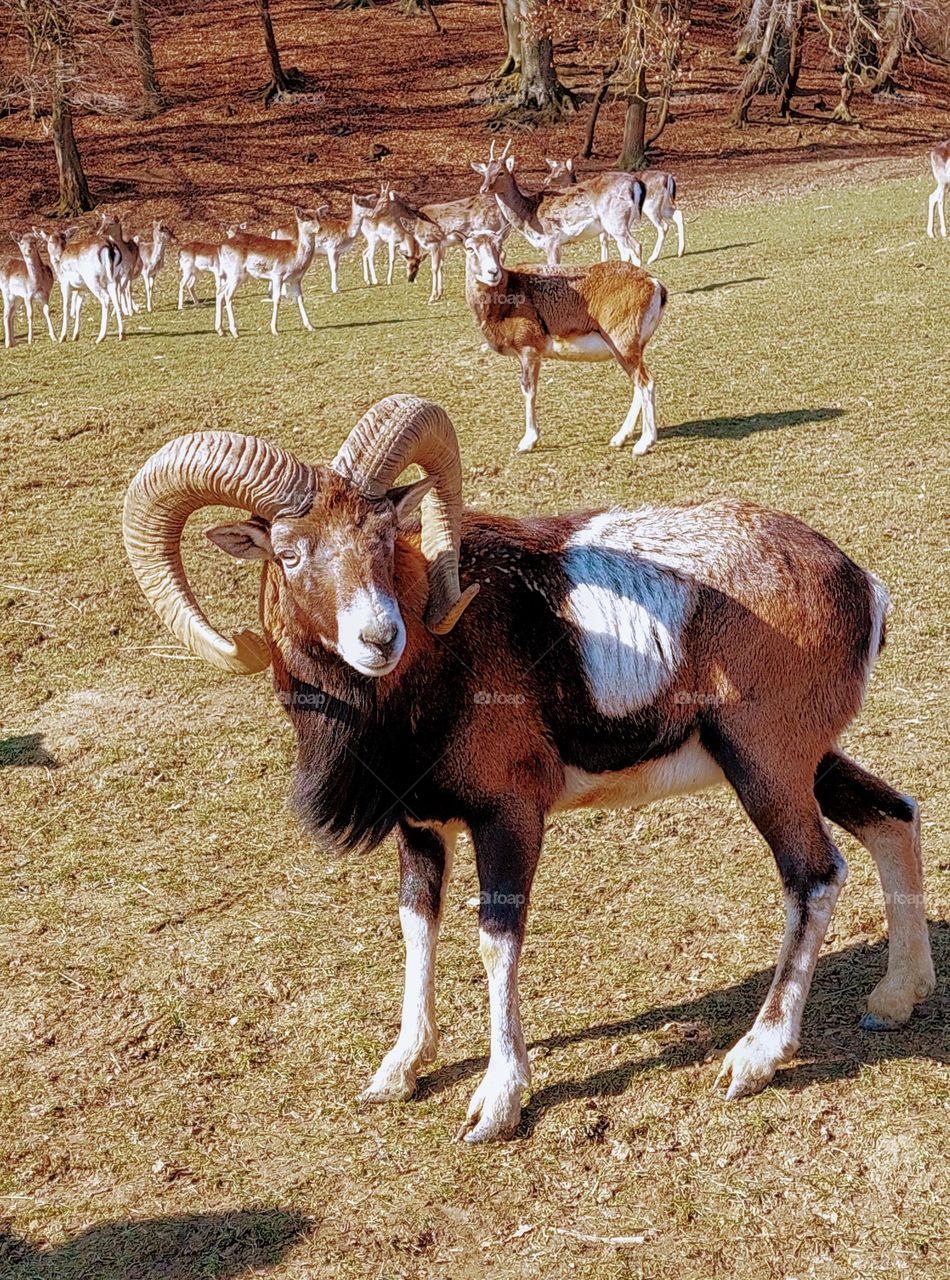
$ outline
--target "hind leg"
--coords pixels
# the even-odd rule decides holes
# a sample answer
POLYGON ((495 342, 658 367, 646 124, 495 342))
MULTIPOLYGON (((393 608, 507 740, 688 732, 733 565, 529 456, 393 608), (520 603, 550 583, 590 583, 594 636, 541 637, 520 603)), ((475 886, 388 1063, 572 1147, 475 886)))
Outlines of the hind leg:
POLYGON ((521 354, 521 385, 523 393, 525 410, 525 432, 518 446, 518 452, 527 452, 533 448, 539 437, 536 415, 536 399, 541 360, 534 348, 526 348, 521 354))
POLYGON ((657 233, 656 243, 653 251, 648 260, 647 266, 651 264, 661 255, 666 233, 666 224, 661 220, 651 218, 657 233))
POLYGON ((878 870, 884 894, 889 940, 887 973, 868 998, 868 1011, 861 1025, 869 1029, 889 1029, 907 1022, 916 1003, 928 997, 936 986, 925 912, 918 807, 912 798, 901 794, 837 750, 824 757, 815 776, 815 795, 825 817, 846 829, 870 851, 878 870))
POLYGON ((813 771, 782 760, 752 761, 721 738, 708 747, 738 794, 741 803, 773 851, 783 884, 785 907, 785 935, 769 993, 751 1029, 726 1055, 716 1082, 726 1086, 728 1099, 750 1095, 767 1086, 779 1065, 790 1060, 797 1051, 802 1016, 817 959, 847 871, 846 864, 827 833, 812 792, 813 771))
POLYGON ((630 407, 622 425, 610 441, 610 447, 615 448, 621 447, 631 435, 641 414, 643 402, 642 392, 639 380, 635 372, 632 377, 633 385, 633 397, 630 407))
POLYGON ((642 429, 640 438, 634 446, 633 453, 638 456, 645 454, 657 441, 657 431, 655 415, 655 383, 645 366, 641 366, 636 376, 641 383, 642 407, 642 429))
POLYGON ((676 226, 678 235, 678 244, 677 257, 683 257, 685 250, 685 227, 682 213, 679 209, 675 209, 672 214, 672 219, 676 226))

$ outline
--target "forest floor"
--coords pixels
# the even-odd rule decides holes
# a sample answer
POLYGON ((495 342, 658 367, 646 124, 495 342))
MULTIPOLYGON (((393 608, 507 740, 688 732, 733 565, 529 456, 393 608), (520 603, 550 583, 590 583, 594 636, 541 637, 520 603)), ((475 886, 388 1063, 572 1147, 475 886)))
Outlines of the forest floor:
MULTIPOLYGON (((443 33, 436 35, 427 16, 411 16, 396 1, 353 13, 305 0, 273 0, 272 12, 285 66, 298 66, 308 78, 308 92, 266 108, 252 93, 266 81, 262 41, 254 4, 211 0, 201 6, 182 0, 154 22, 156 69, 170 108, 152 120, 134 119, 137 101, 132 80, 96 80, 93 96, 115 108, 107 114, 80 114, 76 130, 95 196, 139 229, 157 214, 185 233, 217 232, 226 222, 285 212, 290 205, 328 197, 341 209, 349 192, 386 182, 419 199, 451 198, 475 189, 468 162, 485 158, 491 136, 486 128, 494 106, 490 81, 503 56, 496 0, 457 0, 436 6, 443 33)), ((671 119, 652 160, 676 173, 685 207, 882 180, 930 170, 925 153, 934 140, 950 135, 950 71, 915 59, 904 63, 897 96, 856 96, 857 126, 831 123, 839 84, 821 32, 809 32, 801 90, 789 121, 780 121, 769 98, 755 102, 749 127, 733 129, 726 122, 744 69, 730 56, 737 32, 733 6, 698 0, 671 119)), ((51 140, 22 113, 0 120, 0 230, 41 218, 56 201, 51 140)), ((598 66, 579 22, 577 39, 561 42, 556 53, 563 79, 579 96, 582 110, 553 126, 514 136, 520 169, 531 184, 545 174, 544 155, 577 155, 583 142, 589 100, 598 82, 598 66)), ((624 104, 605 107, 590 168, 610 166, 619 152, 624 104)))
MULTIPOLYGON (((177 312, 173 273, 161 278, 156 312, 133 318, 126 342, 65 344, 0 351, 0 490, 5 553, 0 583, 0 1275, 5 1280, 315 1280, 624 1277, 688 1280, 944 1280, 949 1269, 947 1149, 950 1145, 950 799, 946 786, 948 691, 945 471, 950 372, 942 354, 950 326, 949 245, 922 236, 926 177, 687 212, 688 256, 656 263, 671 303, 649 352, 658 387, 659 443, 644 459, 606 447, 630 397, 623 375, 607 366, 546 366, 538 399, 542 438, 535 453, 515 455, 523 417, 514 363, 486 352, 461 296, 461 261, 450 258, 445 301, 426 306, 427 281, 366 289, 352 259, 333 298, 321 263, 305 280, 315 334, 286 306, 275 340, 262 288, 248 283, 235 301, 240 340, 214 337, 211 302, 177 312), (882 1035, 858 1030, 864 1001, 886 964, 881 889, 867 854, 840 833, 851 871, 820 960, 799 1056, 761 1096, 726 1105, 714 1085, 720 1055, 751 1023, 778 954, 783 909, 771 855, 727 791, 662 802, 640 813, 577 813, 552 820, 534 891, 522 976, 523 1009, 534 1079, 516 1140, 478 1150, 453 1140, 486 1060, 488 1003, 471 899, 478 893, 471 848, 463 841, 447 908, 437 999, 442 1045, 412 1104, 368 1110, 354 1101, 397 1030, 402 968, 393 845, 363 857, 331 857, 307 841, 285 804, 294 743, 266 678, 232 679, 187 658, 141 599, 121 550, 121 502, 130 476, 170 436, 208 426, 258 433, 313 460, 326 460, 371 402, 398 389, 434 396, 459 429, 467 503, 510 514, 733 495, 788 510, 816 525, 884 579, 895 603, 866 708, 846 737, 846 749, 921 802, 928 903, 939 988, 904 1030, 882 1035)), ((226 630, 254 621, 256 574, 200 539, 222 515, 208 510, 187 536, 188 571, 211 618, 226 630)))

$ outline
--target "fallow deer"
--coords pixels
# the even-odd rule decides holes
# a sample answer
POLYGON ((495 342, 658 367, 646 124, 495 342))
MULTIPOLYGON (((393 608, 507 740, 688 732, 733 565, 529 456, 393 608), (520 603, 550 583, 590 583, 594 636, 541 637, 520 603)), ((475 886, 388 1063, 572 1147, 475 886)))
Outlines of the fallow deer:
POLYGON ((49 300, 54 282, 54 273, 42 258, 39 249, 41 234, 34 228, 29 234, 13 237, 20 254, 0 263, 0 293, 3 303, 4 344, 8 348, 14 345, 14 316, 17 302, 22 302, 27 315, 27 341, 30 346, 33 341, 33 302, 38 301, 41 305, 51 340, 56 341, 49 305, 49 300))

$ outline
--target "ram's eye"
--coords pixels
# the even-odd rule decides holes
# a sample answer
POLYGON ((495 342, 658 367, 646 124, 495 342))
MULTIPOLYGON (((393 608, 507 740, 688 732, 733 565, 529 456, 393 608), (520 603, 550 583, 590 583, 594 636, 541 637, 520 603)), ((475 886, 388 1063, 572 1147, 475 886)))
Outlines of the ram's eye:
POLYGON ((288 567, 294 567, 300 562, 300 556, 299 552, 293 549, 285 549, 278 552, 278 557, 282 564, 288 567))

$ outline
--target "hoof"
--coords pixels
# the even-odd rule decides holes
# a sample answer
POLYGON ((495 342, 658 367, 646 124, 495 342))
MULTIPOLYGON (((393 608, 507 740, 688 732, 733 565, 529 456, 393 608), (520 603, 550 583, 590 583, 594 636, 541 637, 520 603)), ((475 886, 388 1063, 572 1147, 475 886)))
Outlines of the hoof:
POLYGON ((764 1089, 771 1082, 778 1067, 794 1057, 795 1047, 786 1045, 778 1030, 751 1030, 726 1054, 715 1082, 716 1086, 724 1088, 729 1101, 754 1095, 764 1089))
POLYGON ((473 1144, 503 1139, 511 1136, 518 1127, 521 1117, 521 1099, 525 1086, 524 1079, 518 1071, 500 1078, 492 1076, 490 1068, 472 1098, 468 1108, 466 1119, 457 1134, 458 1139, 473 1144))

